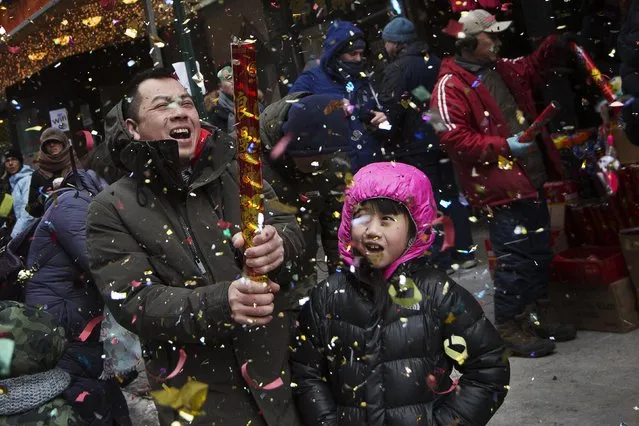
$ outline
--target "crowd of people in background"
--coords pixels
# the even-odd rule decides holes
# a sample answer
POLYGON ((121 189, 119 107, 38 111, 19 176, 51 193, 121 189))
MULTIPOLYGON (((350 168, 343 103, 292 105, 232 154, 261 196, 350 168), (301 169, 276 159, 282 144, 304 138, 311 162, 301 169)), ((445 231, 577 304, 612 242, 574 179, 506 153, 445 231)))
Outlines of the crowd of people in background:
POLYGON ((466 13, 458 22, 463 33, 452 56, 440 60, 417 35, 415 24, 402 16, 391 20, 381 33, 388 62, 378 86, 367 71, 368 41, 356 24, 339 20, 329 24, 320 59, 311 63, 293 83, 287 96, 261 109, 260 134, 264 149, 264 226, 247 249, 240 227, 240 204, 232 66, 224 65, 217 74, 218 90, 206 99, 210 123, 202 121, 193 101, 171 70, 151 69, 136 75, 105 118, 105 140, 79 159, 66 133, 54 128, 44 129, 35 171, 14 147, 5 153, 0 209, 4 243, 24 232, 32 232, 25 268, 32 271, 17 301, 0 300, 0 339, 12 340, 10 357, 0 356, 0 388, 34 397, 28 401, 0 398, 0 424, 113 425, 143 424, 304 425, 461 424, 486 424, 506 397, 510 374, 508 356, 537 357, 552 354, 555 343, 576 338, 575 326, 553 322, 546 291, 551 250, 548 212, 542 185, 560 174, 557 151, 545 132, 524 143, 519 138, 539 112, 532 93, 545 71, 566 56, 571 34, 548 36, 532 55, 514 60, 500 59, 500 33, 512 26, 481 9, 466 13), (455 271, 477 266, 469 218, 470 207, 487 212, 491 245, 499 259, 495 274, 495 326, 472 295, 454 282, 455 271), (140 415, 131 401, 143 399, 151 387, 157 408, 140 415), (452 219, 455 236, 449 249, 440 217, 442 213, 452 219), (318 250, 321 243, 329 277, 318 284, 318 250), (243 272, 247 267, 264 279, 247 278, 243 272), (538 230, 523 237, 516 227, 538 230), (458 380, 449 377, 453 367, 462 374, 458 380))

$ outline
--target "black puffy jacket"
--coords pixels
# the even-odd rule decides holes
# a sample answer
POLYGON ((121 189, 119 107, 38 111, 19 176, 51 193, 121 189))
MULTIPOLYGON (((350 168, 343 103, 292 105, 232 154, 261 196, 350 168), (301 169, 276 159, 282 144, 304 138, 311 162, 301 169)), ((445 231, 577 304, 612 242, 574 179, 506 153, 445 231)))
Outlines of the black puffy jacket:
POLYGON ((403 275, 414 281, 422 296, 421 302, 408 309, 393 303, 380 315, 372 315, 373 305, 356 287, 355 274, 337 273, 315 287, 299 318, 300 327, 292 358, 292 372, 297 404, 305 425, 477 425, 486 424, 505 398, 509 381, 509 365, 501 338, 471 294, 456 284, 445 274, 413 260, 405 264, 392 276, 391 283, 403 275), (468 357, 461 356, 459 363, 445 353, 445 341, 453 336, 451 348, 462 354, 465 345, 468 357), (456 389, 446 393, 453 385, 450 375, 453 367, 462 374, 456 389))

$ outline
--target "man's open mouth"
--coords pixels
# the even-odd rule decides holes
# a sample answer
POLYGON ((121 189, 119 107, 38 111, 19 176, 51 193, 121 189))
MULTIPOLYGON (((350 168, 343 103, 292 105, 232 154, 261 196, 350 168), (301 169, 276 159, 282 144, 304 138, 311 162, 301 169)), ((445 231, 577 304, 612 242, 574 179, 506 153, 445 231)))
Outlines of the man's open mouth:
POLYGON ((191 130, 187 128, 178 128, 171 130, 169 133, 170 137, 176 139, 189 139, 191 135, 191 130))

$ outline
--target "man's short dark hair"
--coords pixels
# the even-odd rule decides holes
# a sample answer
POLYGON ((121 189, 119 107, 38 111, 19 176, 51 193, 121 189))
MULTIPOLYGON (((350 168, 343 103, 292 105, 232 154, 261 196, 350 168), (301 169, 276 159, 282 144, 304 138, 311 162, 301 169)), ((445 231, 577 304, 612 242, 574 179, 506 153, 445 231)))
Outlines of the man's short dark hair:
POLYGON ((174 71, 167 68, 151 68, 137 73, 127 85, 122 105, 124 119, 129 118, 138 121, 138 117, 140 105, 139 87, 144 81, 152 79, 178 79, 174 71))

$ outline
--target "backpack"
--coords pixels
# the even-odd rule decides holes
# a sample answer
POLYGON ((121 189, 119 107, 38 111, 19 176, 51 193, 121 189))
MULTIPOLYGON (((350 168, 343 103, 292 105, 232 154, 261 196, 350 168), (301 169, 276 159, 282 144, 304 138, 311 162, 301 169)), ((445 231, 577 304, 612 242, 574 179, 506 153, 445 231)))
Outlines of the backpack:
POLYGON ((36 260, 31 268, 26 269, 26 263, 31 243, 37 227, 41 219, 39 218, 31 223, 27 229, 14 237, 7 244, 0 248, 0 300, 9 300, 24 301, 24 285, 43 265, 47 263, 56 252, 58 247, 54 244, 39 254, 36 260))

